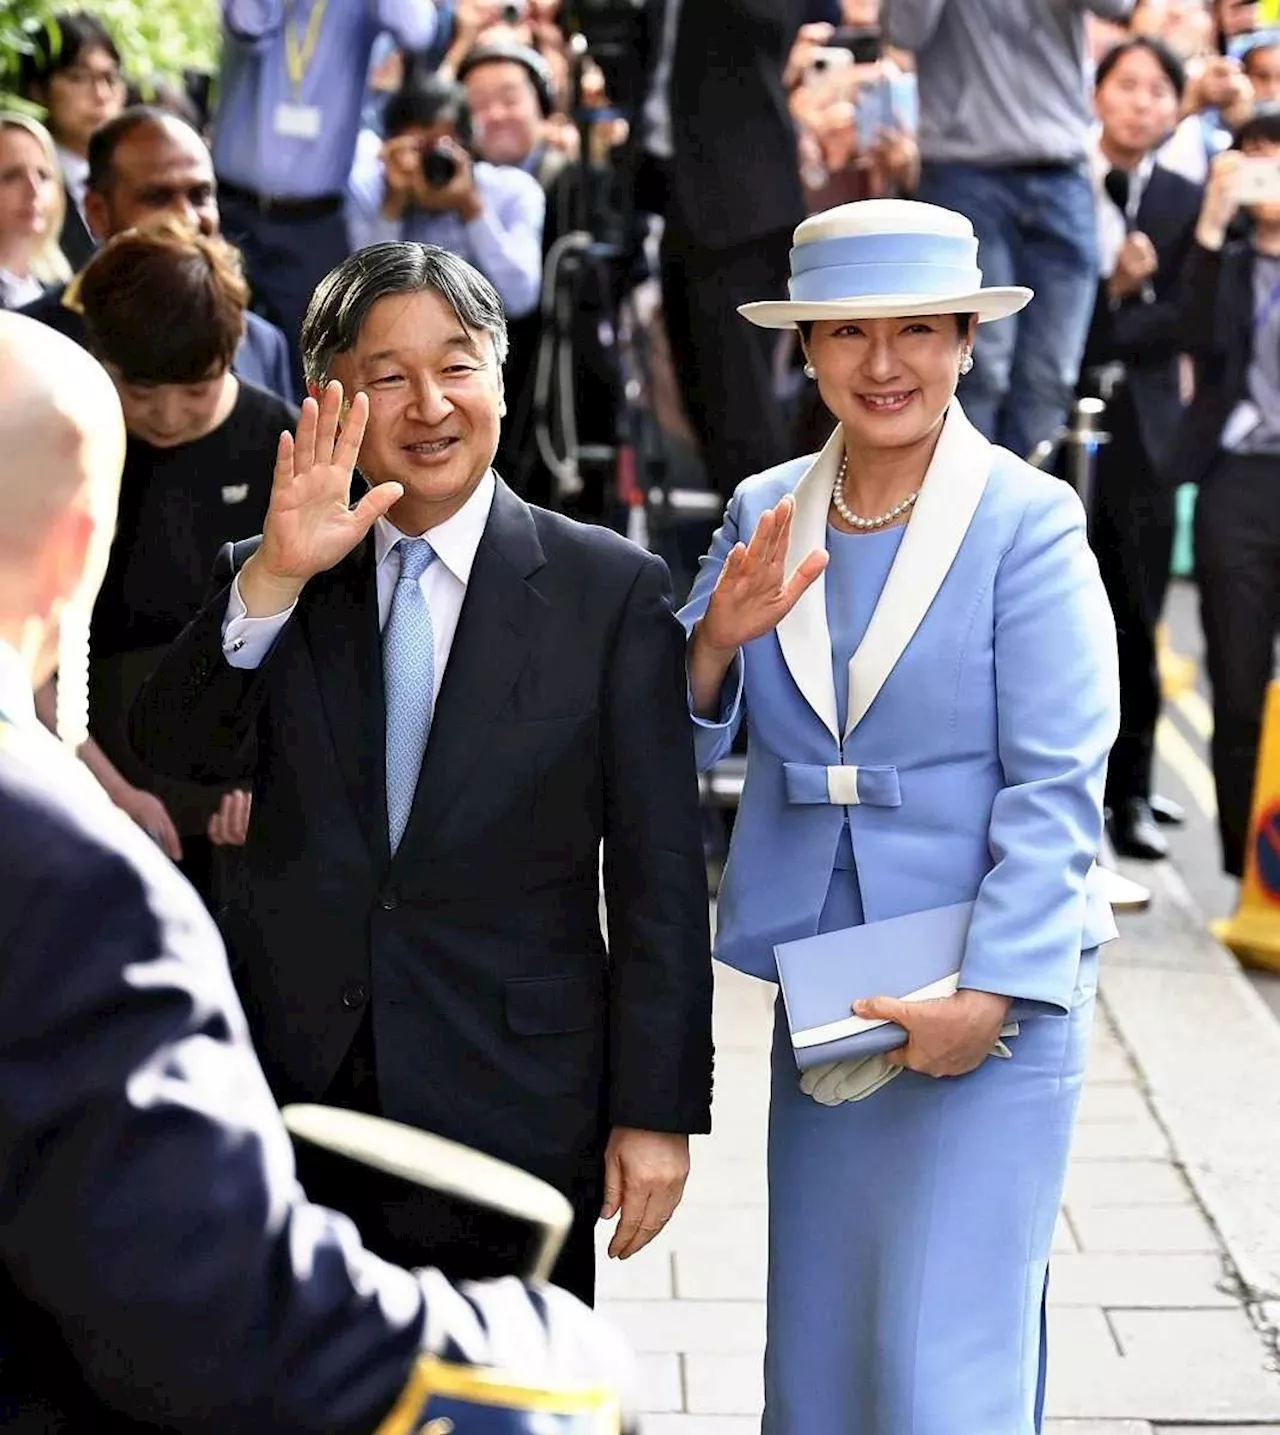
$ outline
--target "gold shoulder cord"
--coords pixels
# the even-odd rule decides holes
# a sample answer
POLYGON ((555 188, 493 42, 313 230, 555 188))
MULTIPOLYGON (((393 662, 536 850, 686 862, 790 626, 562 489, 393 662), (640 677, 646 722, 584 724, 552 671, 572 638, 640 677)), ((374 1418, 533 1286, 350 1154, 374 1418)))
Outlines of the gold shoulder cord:
POLYGON ((620 1430, 620 1412, 617 1394, 604 1388, 546 1389, 510 1383, 500 1371, 448 1363, 429 1356, 420 1358, 395 1406, 377 1430, 376 1435, 453 1435, 456 1423, 449 1417, 431 1418, 430 1403, 433 1398, 476 1406, 477 1412, 501 1410, 562 1415, 595 1416, 581 1435, 617 1435, 620 1430))

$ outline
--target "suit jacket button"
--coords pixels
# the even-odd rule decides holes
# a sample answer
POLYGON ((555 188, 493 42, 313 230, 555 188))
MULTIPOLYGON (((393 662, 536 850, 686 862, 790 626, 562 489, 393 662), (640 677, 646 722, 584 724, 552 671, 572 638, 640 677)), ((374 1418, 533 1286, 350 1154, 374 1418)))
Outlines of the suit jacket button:
POLYGON ((393 894, 389 893, 383 895, 380 899, 379 904, 384 911, 394 911, 399 905, 398 898, 393 894))
POLYGON ((367 992, 364 984, 352 983, 344 988, 342 994, 342 1002, 345 1007, 352 1008, 357 1008, 363 1005, 367 998, 367 992))

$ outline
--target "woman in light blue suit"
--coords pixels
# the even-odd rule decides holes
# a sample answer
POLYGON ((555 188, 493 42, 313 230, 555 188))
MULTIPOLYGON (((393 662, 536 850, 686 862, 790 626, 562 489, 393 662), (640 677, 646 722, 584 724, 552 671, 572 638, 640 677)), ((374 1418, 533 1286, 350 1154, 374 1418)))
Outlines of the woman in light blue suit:
POLYGON ((1094 884, 1106 759, 1119 722, 1114 628, 1074 492, 981 438, 954 399, 977 323, 1015 313, 1030 291, 982 288, 970 223, 946 210, 902 201, 865 201, 813 217, 796 231, 790 301, 749 305, 741 312, 763 327, 799 326, 812 376, 839 425, 822 452, 749 478, 735 493, 688 602, 690 697, 703 766, 723 757, 744 714, 749 715, 748 771, 719 903, 718 957, 743 972, 776 981, 775 943, 971 900, 975 903, 956 993, 911 1004, 885 998, 853 1003, 858 1018, 904 1025, 908 1044, 874 1066, 833 1065, 801 1078, 779 1001, 769 1119, 770 1246, 765 1435, 1025 1435, 1039 1428, 1044 1376, 1043 1294, 1092 1019, 1098 947, 1116 934, 1108 905, 1094 884), (1007 1025, 1011 1001, 1031 1017, 1007 1025))

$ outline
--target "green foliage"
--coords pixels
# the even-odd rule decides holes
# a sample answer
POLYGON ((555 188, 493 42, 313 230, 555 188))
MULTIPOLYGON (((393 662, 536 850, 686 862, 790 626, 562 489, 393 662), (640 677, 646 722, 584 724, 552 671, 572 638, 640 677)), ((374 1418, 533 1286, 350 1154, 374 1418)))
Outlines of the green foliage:
POLYGON ((11 103, 22 55, 30 50, 33 37, 49 25, 51 17, 58 9, 88 9, 100 18, 120 48, 128 77, 145 88, 160 80, 179 80, 186 69, 216 71, 220 37, 219 0, 61 0, 0 0, 0 103, 11 103))

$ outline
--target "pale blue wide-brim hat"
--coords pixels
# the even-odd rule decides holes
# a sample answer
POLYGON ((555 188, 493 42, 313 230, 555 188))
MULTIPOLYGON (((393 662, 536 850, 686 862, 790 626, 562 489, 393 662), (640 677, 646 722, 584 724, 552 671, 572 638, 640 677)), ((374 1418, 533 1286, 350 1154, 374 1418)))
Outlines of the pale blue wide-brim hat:
POLYGON ((747 303, 737 311, 758 327, 783 330, 803 321, 897 317, 971 312, 983 323, 1021 311, 1034 294, 1026 287, 984 287, 977 261, 978 242, 970 222, 962 215, 940 207, 914 201, 887 199, 861 201, 835 207, 804 220, 794 232, 788 300, 747 303))

